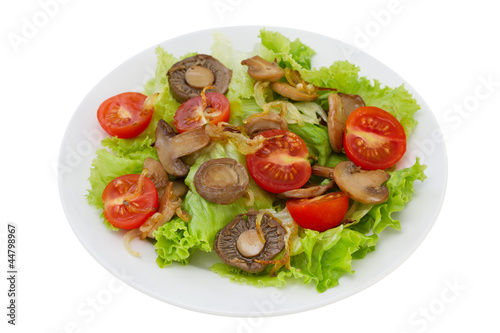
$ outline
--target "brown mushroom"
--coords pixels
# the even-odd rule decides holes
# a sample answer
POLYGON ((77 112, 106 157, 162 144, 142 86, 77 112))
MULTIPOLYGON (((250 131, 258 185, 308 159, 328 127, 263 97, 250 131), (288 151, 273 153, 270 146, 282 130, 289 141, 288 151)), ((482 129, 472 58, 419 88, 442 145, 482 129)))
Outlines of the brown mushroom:
POLYGON ((279 80, 285 75, 285 71, 275 62, 270 62, 264 59, 259 56, 254 56, 253 58, 246 59, 241 62, 242 65, 248 65, 248 74, 256 80, 263 81, 267 81, 274 82, 279 80))
POLYGON ((172 94, 176 100, 182 103, 191 98, 199 95, 204 87, 211 86, 215 89, 208 91, 213 91, 224 94, 227 92, 230 80, 232 75, 232 71, 226 67, 218 60, 206 54, 199 54, 179 61, 170 68, 167 74, 170 88, 172 94))
POLYGON ((173 185, 173 189, 172 189, 175 196, 180 198, 182 197, 187 193, 189 189, 185 182, 184 178, 180 178, 182 179, 177 179, 173 181, 172 180, 173 185))
POLYGON ((143 163, 143 169, 147 169, 149 171, 146 175, 154 184, 158 194, 158 197, 161 198, 164 192, 165 188, 169 182, 169 178, 168 175, 160 162, 148 156, 143 163))
POLYGON ((276 113, 272 112, 269 112, 265 114, 259 114, 255 116, 251 117, 247 119, 244 126, 247 133, 250 138, 252 138, 264 131, 275 129, 288 130, 288 126, 286 122, 283 117, 276 113))
POLYGON ((226 205, 231 204, 238 200, 247 190, 249 185, 249 178, 246 170, 244 166, 236 160, 229 158, 221 158, 205 161, 199 168, 195 174, 194 179, 194 184, 198 194, 207 200, 214 203, 226 205))
POLYGON ((224 263, 241 269, 248 272, 255 273, 260 272, 266 268, 267 264, 261 262, 270 260, 284 249, 286 232, 277 219, 268 213, 248 212, 250 213, 239 215, 216 235, 214 243, 214 250, 224 263), (264 238, 263 242, 257 230, 257 219, 259 214, 261 214, 260 228, 264 238))
POLYGON ((343 143, 343 134, 345 130, 346 121, 347 119, 345 113, 344 106, 341 98, 336 94, 330 94, 328 97, 329 108, 329 112, 327 121, 327 125, 330 144, 334 152, 338 153, 342 153, 343 143))
POLYGON ((155 134, 155 140, 154 147, 156 148, 160 162, 167 173, 174 176, 181 177, 186 176, 189 171, 189 166, 182 161, 181 157, 191 154, 209 145, 211 141, 204 128, 200 127, 178 134, 173 129, 168 123, 161 119, 158 123, 155 134))
POLYGON ((346 117, 347 117, 355 110, 360 107, 366 106, 365 105, 364 100, 359 95, 349 94, 339 92, 338 94, 341 98, 344 105, 344 108, 346 117))
POLYGON ((346 192, 351 199, 358 201, 362 203, 373 204, 381 203, 387 200, 389 193, 388 188, 383 184, 390 178, 390 174, 389 174, 383 170, 363 170, 350 161, 343 161, 335 166, 333 175, 337 185, 342 191, 346 192))
POLYGON ((331 181, 324 185, 320 185, 306 186, 301 188, 280 193, 278 195, 279 198, 297 199, 310 198, 322 195, 323 194, 330 189, 335 185, 335 181, 331 181))
POLYGON ((295 101, 312 101, 316 100, 319 96, 316 92, 310 93, 304 90, 304 91, 297 89, 297 87, 294 87, 288 83, 284 82, 274 82, 270 84, 272 90, 281 95, 295 101))

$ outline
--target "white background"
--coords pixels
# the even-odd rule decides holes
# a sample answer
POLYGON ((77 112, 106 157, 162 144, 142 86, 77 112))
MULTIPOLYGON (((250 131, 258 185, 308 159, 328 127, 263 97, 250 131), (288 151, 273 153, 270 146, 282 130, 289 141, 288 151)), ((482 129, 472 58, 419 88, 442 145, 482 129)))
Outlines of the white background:
POLYGON ((497 331, 500 293, 497 254, 499 228, 496 160, 497 148, 494 134, 498 132, 500 89, 500 48, 498 40, 500 21, 492 1, 369 0, 357 1, 317 1, 205 0, 176 2, 155 0, 127 1, 27 0, 0 4, 1 40, 1 139, 2 143, 0 233, 0 322, 1 331, 16 332, 133 332, 141 331, 228 332, 322 331, 387 333, 497 331), (326 35, 358 47, 391 68, 413 86, 429 105, 446 136, 449 164, 448 190, 440 215, 427 238, 407 261, 387 277, 366 290, 337 303, 303 313, 278 317, 242 318, 215 316, 178 308, 149 297, 121 283, 97 263, 85 250, 71 230, 60 204, 55 166, 64 131, 75 109, 91 88, 110 71, 135 54, 165 40, 198 30, 235 25, 270 25, 301 29, 326 35), (6 234, 8 222, 18 224, 18 326, 7 325, 6 234), (39 25, 31 30, 25 26, 35 23, 39 25))

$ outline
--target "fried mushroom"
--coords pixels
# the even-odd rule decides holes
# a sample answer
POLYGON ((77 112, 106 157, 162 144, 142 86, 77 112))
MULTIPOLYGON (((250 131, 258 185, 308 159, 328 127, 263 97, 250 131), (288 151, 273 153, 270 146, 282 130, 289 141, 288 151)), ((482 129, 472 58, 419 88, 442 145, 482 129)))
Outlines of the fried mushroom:
POLYGON ((219 61, 211 56, 204 54, 199 54, 179 61, 170 68, 167 74, 170 88, 172 94, 176 100, 182 103, 193 97, 200 95, 203 88, 209 86, 214 88, 208 91, 214 91, 223 94, 227 92, 232 75, 232 71, 226 67, 219 61))
POLYGON ((260 133, 265 131, 275 129, 288 130, 288 125, 284 118, 279 114, 272 112, 268 112, 266 113, 258 114, 254 116, 247 119, 244 126, 247 134, 250 138, 254 138, 256 136, 260 133))
POLYGON ((285 75, 285 71, 275 62, 270 62, 266 60, 259 56, 255 56, 248 59, 243 60, 240 64, 248 66, 248 72, 249 76, 256 80, 274 82, 279 80, 285 75))
POLYGON ((194 177, 194 183, 197 193, 207 200, 214 203, 226 205, 234 203, 247 191, 249 184, 249 179, 248 174, 244 166, 236 160, 229 158, 221 158, 205 161, 198 169, 194 177))
POLYGON ((390 178, 390 174, 382 170, 363 170, 350 161, 343 161, 335 166, 333 174, 336 184, 342 191, 346 192, 351 199, 364 203, 371 204, 377 204, 386 201, 389 195, 389 189, 383 184, 390 178))
POLYGON ((239 215, 216 235, 214 243, 214 249, 221 260, 227 264, 241 269, 247 272, 254 273, 260 272, 266 268, 268 262, 285 248, 285 238, 286 232, 278 220, 268 213, 251 212, 239 215), (263 239, 259 234, 258 224, 262 234, 263 239), (259 214, 261 219, 258 222, 259 214))
POLYGON ((155 134, 155 141, 154 146, 157 151, 159 159, 163 167, 168 174, 178 177, 182 177, 187 175, 189 171, 189 166, 182 161, 181 157, 191 154, 209 145, 211 140, 205 131, 204 127, 200 127, 178 134, 174 130, 166 121, 160 120, 158 123, 155 134))
POLYGON ((338 94, 342 100, 346 117, 347 117, 355 110, 360 107, 366 106, 365 105, 364 101, 361 96, 353 94, 348 94, 340 92, 338 94))
POLYGON ((327 126, 330 144, 333 151, 337 153, 341 153, 343 146, 343 132, 344 134, 347 119, 344 108, 343 102, 341 98, 338 94, 330 94, 328 97, 329 110, 327 122, 327 126))

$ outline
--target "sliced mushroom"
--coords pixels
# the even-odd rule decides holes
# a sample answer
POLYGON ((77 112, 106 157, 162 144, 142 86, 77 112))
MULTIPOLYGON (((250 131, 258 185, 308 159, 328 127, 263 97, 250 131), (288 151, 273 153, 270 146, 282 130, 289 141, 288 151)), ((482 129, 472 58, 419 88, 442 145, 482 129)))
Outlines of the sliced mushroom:
POLYGON ((182 161, 181 157, 188 155, 209 145, 211 141, 204 128, 200 127, 178 134, 173 129, 168 123, 161 119, 158 123, 155 134, 155 142, 154 146, 157 151, 159 159, 163 167, 168 174, 179 177, 186 176, 189 171, 189 166, 182 161))
POLYGON ((246 170, 244 166, 236 160, 229 158, 221 158, 205 161, 199 168, 195 174, 194 179, 194 184, 197 191, 202 197, 211 202, 224 205, 231 204, 238 200, 247 190, 249 185, 249 178, 246 170))
POLYGON ((287 123, 282 116, 273 112, 269 112, 265 114, 261 114, 247 119, 244 126, 247 133, 250 138, 252 138, 264 131, 275 129, 288 130, 288 126, 287 123))
POLYGON ((341 98, 336 94, 330 94, 328 97, 329 108, 329 112, 327 121, 327 125, 329 137, 330 144, 334 152, 338 153, 342 153, 343 143, 343 135, 345 128, 347 118, 345 114, 344 106, 341 98))
POLYGON ((334 187, 335 183, 334 181, 330 181, 328 184, 322 185, 317 185, 306 187, 301 188, 280 193, 278 195, 279 198, 297 199, 310 198, 322 195, 323 194, 330 189, 334 187))
POLYGON ((267 265, 261 261, 268 261, 282 251, 285 246, 285 238, 286 232, 277 219, 267 213, 262 214, 260 225, 264 239, 263 244, 257 229, 257 224, 258 212, 251 212, 239 215, 216 235, 214 243, 214 250, 224 263, 252 273, 256 273, 264 270, 267 265))
POLYGON ((148 157, 143 161, 143 169, 147 169, 149 171, 146 175, 154 184, 158 194, 158 197, 161 198, 164 192, 165 188, 169 182, 169 178, 168 175, 160 162, 152 158, 148 157))
POLYGON ((191 98, 199 95, 204 87, 209 86, 213 86, 214 90, 208 90, 224 94, 227 92, 230 80, 232 75, 232 71, 226 67, 218 60, 206 54, 199 54, 179 61, 170 68, 167 74, 170 88, 172 94, 176 100, 182 103, 191 98))
POLYGON ((281 95, 289 98, 295 101, 313 101, 315 100, 320 96, 316 93, 309 93, 305 91, 302 91, 285 82, 274 82, 270 84, 271 89, 281 95))
POLYGON ((259 56, 255 56, 248 59, 243 60, 240 64, 248 66, 248 74, 253 78, 257 80, 274 82, 279 80, 285 75, 285 71, 275 62, 270 62, 264 59, 259 56))
POLYGON ((341 190, 347 193, 350 198, 362 203, 373 204, 381 203, 387 200, 389 193, 388 188, 383 184, 390 178, 390 174, 389 174, 383 170, 362 170, 350 161, 343 161, 335 166, 333 175, 336 183, 341 190))
POLYGON ((341 98, 343 102, 346 117, 347 117, 355 110, 360 107, 366 106, 365 105, 364 100, 358 95, 351 94, 347 94, 339 92, 338 94, 341 98))

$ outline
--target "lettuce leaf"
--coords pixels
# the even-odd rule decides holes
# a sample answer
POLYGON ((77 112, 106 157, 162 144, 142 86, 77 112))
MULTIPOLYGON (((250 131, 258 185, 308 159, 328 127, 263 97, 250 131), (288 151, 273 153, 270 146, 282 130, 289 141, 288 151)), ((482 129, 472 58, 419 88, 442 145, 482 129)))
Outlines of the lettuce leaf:
POLYGON ((282 67, 289 67, 293 69, 311 69, 311 57, 317 53, 308 46, 304 44, 298 39, 292 41, 280 33, 262 29, 259 36, 262 44, 267 50, 264 54, 264 58, 269 61, 277 60, 278 64, 282 67))
POLYGON ((309 123, 305 123, 303 127, 296 124, 289 124, 288 127, 289 131, 293 132, 303 139, 307 146, 309 153, 317 158, 317 163, 322 165, 326 165, 328 157, 329 157, 332 151, 330 145, 328 133, 326 126, 318 125, 314 125, 309 123))
POLYGON ((214 32, 212 35, 214 39, 214 42, 211 49, 212 53, 212 56, 218 60, 227 67, 232 70, 232 74, 231 79, 226 96, 230 102, 240 99, 247 98, 251 98, 253 95, 253 89, 254 81, 247 73, 247 66, 242 65, 241 61, 253 56, 253 54, 239 51, 234 48, 232 43, 226 35, 220 32, 214 32))
MULTIPOLYGON (((170 92, 167 73, 172 66, 181 59, 176 58, 161 47, 157 47, 156 50, 157 62, 157 66, 154 79, 151 80, 146 84, 144 92, 147 96, 158 93, 158 98, 153 105, 154 109, 153 117, 149 126, 138 138, 143 138, 147 136, 153 138, 157 123, 161 118, 171 124, 176 111, 180 104, 175 99, 170 92)), ((181 58, 185 58, 194 55, 193 53, 190 53, 181 58)))

